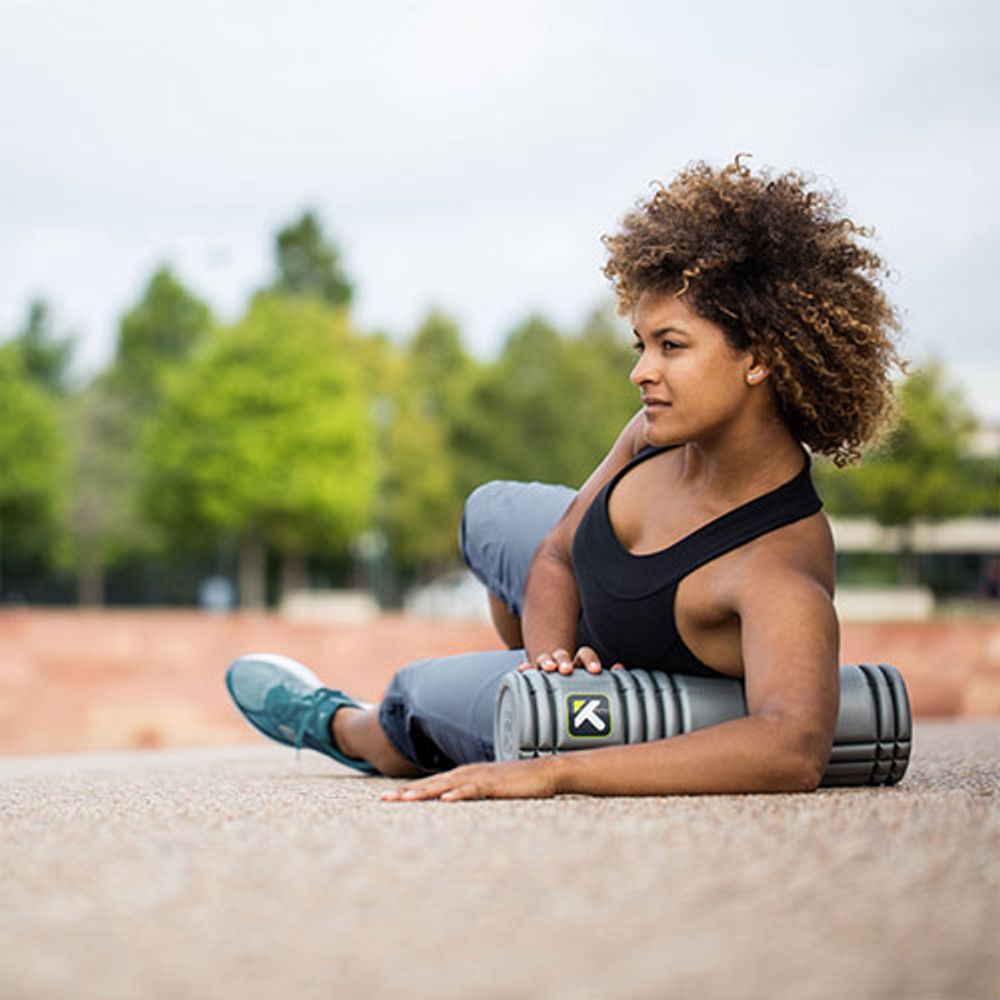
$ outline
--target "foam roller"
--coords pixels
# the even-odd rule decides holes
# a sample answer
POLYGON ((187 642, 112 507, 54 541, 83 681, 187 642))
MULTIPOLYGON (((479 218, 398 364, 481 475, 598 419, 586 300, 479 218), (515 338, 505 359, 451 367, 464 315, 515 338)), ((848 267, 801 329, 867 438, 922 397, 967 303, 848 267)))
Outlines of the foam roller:
MULTIPOLYGON (((501 681, 495 712, 494 746, 496 760, 510 760, 603 746, 638 743, 687 733, 748 714, 743 683, 740 679, 710 678, 641 670, 606 670, 596 675, 578 668, 568 675, 540 671, 510 672, 501 681)), ((840 670, 840 704, 831 757, 820 786, 892 785, 900 781, 908 767, 911 745, 911 715, 905 685, 898 671, 890 665, 841 665, 840 670)))

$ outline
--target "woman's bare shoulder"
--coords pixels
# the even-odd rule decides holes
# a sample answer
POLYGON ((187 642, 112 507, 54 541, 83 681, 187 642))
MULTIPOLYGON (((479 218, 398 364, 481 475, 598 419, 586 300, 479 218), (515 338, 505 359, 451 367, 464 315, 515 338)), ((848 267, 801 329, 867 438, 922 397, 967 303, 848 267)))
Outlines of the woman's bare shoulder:
POLYGON ((768 533, 744 546, 732 567, 735 583, 738 587, 759 588, 768 583, 788 577, 813 578, 832 598, 835 582, 836 559, 833 535, 828 518, 821 510, 813 514, 768 533))

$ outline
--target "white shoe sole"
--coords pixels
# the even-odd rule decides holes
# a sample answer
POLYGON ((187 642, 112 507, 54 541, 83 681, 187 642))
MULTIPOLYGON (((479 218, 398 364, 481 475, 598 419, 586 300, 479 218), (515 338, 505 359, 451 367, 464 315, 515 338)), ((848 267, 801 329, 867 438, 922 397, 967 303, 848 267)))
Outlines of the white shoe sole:
POLYGON ((304 683, 312 687, 323 687, 321 680, 306 666, 286 656, 274 653, 251 653, 242 655, 234 662, 247 661, 255 661, 267 663, 286 670, 304 683))
MULTIPOLYGON (((268 663, 287 670, 304 683, 314 687, 325 686, 321 680, 307 667, 301 663, 289 657, 274 653, 251 653, 240 656, 237 660, 251 660, 268 663)), ((370 710, 374 708, 375 704, 358 699, 354 699, 358 705, 365 709, 370 710)))

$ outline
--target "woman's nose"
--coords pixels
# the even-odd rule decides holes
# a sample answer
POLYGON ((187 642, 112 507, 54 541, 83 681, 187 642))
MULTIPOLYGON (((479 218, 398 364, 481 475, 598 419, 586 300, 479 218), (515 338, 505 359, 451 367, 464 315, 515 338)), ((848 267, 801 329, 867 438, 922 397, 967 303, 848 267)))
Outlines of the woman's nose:
POLYGON ((637 386, 655 380, 655 369, 647 361, 645 354, 640 354, 629 376, 631 382, 637 386))

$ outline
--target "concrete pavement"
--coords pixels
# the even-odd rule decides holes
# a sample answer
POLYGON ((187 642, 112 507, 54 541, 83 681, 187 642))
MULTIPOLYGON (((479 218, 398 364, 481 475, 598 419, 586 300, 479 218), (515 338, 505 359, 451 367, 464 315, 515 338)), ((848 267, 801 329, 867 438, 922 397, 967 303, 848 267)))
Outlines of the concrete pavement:
POLYGON ((0 759, 0 997, 4 1000, 177 1000, 181 998, 483 997, 626 998, 994 998, 1000 995, 1000 722, 918 722, 910 771, 897 788, 826 790, 814 794, 614 799, 567 797, 546 801, 390 804, 376 798, 388 780, 357 777, 321 756, 261 742, 260 746, 0 759))

